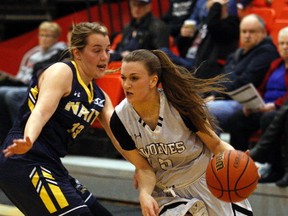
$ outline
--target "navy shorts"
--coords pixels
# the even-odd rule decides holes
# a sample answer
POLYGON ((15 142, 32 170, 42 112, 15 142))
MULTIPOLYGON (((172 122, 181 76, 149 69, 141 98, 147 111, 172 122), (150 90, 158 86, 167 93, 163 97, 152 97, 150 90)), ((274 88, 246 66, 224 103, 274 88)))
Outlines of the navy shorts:
MULTIPOLYGON (((90 213, 87 203, 87 197, 92 197, 87 190, 84 194, 80 194, 77 188, 78 184, 68 173, 62 164, 60 160, 56 160, 48 156, 47 152, 44 150, 42 155, 38 148, 36 153, 30 150, 28 154, 22 155, 15 155, 9 158, 5 158, 1 150, 12 142, 13 135, 9 141, 9 137, 1 147, 0 154, 0 187, 10 200, 27 216, 34 216, 39 215, 44 216, 48 215, 57 216, 63 215, 68 216, 73 216, 85 213, 90 213)), ((36 147, 42 144, 35 142, 36 147)))

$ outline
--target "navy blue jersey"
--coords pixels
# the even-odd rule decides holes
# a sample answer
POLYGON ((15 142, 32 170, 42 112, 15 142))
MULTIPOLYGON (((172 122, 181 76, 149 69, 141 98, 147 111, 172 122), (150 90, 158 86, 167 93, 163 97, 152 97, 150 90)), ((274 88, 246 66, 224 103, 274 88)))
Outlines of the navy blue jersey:
MULTIPOLYGON (((65 63, 73 70, 73 78, 71 92, 68 96, 62 98, 55 112, 44 127, 38 139, 43 142, 52 147, 58 156, 63 156, 67 154, 67 148, 80 134, 90 127, 104 107, 105 101, 105 96, 102 90, 96 85, 94 81, 90 82, 89 86, 85 85, 83 81, 82 81, 76 68, 75 62, 71 61, 65 63)), ((25 101, 20 110, 19 120, 14 124, 14 130, 19 128, 23 131, 29 117, 37 102, 39 90, 38 89, 38 80, 39 74, 32 78, 29 89, 29 93, 25 101)))

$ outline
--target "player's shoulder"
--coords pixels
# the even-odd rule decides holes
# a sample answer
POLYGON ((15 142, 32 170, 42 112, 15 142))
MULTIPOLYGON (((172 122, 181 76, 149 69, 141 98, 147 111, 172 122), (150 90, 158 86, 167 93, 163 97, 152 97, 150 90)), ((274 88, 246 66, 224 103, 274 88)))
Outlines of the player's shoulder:
POLYGON ((129 110, 130 105, 126 98, 125 98, 115 107, 115 111, 117 114, 123 112, 125 109, 125 111, 129 110))
POLYGON ((71 76, 71 71, 73 70, 72 66, 67 64, 63 62, 57 62, 53 64, 47 68, 45 72, 49 74, 54 74, 60 76, 71 76))

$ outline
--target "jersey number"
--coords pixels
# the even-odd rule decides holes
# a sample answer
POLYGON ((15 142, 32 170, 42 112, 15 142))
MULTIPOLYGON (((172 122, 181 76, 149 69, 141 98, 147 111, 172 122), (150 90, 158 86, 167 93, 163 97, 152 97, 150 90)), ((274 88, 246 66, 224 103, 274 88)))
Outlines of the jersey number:
POLYGON ((72 138, 73 138, 75 139, 84 128, 84 126, 79 123, 75 123, 74 125, 73 123, 73 128, 67 131, 71 134, 72 138))
POLYGON ((160 165, 160 166, 163 170, 167 170, 173 167, 173 164, 171 160, 167 159, 164 160, 159 158, 158 161, 160 165))

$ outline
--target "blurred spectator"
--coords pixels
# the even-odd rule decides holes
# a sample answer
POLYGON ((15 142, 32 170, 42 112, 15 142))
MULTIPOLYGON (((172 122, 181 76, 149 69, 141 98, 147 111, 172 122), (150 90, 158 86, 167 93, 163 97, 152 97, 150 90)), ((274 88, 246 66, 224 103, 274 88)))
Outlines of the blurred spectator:
MULTIPOLYGON (((129 24, 124 28, 121 34, 121 41, 117 44, 112 44, 112 48, 117 47, 111 51, 110 61, 120 61, 126 55, 131 51, 138 49, 146 49, 150 50, 157 49, 164 46, 169 48, 169 28, 164 22, 157 18, 152 15, 151 6, 151 0, 130 0, 131 14, 133 18, 129 24)), ((115 38, 113 42, 118 40, 115 38)))
POLYGON ((210 78, 220 74, 223 67, 225 63, 227 56, 233 52, 238 48, 239 44, 239 28, 240 22, 239 18, 236 14, 230 15, 228 9, 228 4, 227 0, 207 0, 207 7, 209 12, 204 25, 200 28, 201 34, 207 27, 207 34, 202 40, 198 48, 194 64, 197 67, 196 76, 200 78, 210 78))
MULTIPOLYGON (((271 62, 279 57, 278 51, 273 42, 266 32, 265 23, 262 18, 254 14, 246 15, 241 21, 240 26, 240 47, 227 58, 227 62, 223 69, 223 73, 227 75, 230 81, 222 84, 226 85, 227 91, 234 90, 246 84, 251 83, 257 88, 260 86, 270 66, 271 62)), ((238 110, 242 110, 242 106, 238 102, 233 100, 225 95, 213 95, 206 99, 208 100, 207 106, 211 113, 219 121, 219 127, 226 131, 229 126, 227 122, 230 117, 238 110)))
MULTIPOLYGON (((5 97, 5 103, 10 115, 12 122, 14 121, 17 116, 16 114, 18 111, 20 107, 21 103, 19 103, 24 97, 26 94, 26 88, 19 88, 12 91, 7 92, 6 96, 5 97)), ((49 65, 54 63, 58 61, 61 61, 67 58, 70 58, 70 54, 67 48, 65 50, 61 48, 53 55, 51 55, 51 57, 47 59, 34 64, 33 69, 33 74, 41 70, 49 65)), ((73 26, 69 26, 66 37, 67 42, 66 43, 69 47, 70 45, 71 37, 73 26)), ((57 42, 58 44, 62 44, 64 42, 57 42)), ((51 46, 51 51, 53 50, 51 46)))
MULTIPOLYGON (((265 183, 276 182, 276 185, 280 187, 288 187, 288 99, 285 103, 281 108, 281 109, 275 112, 275 116, 272 121, 261 136, 255 147, 250 150, 250 155, 253 160, 257 162, 263 163, 268 163, 271 168, 266 170, 266 172, 262 173, 259 183, 265 183)), ((286 62, 285 67, 287 71, 288 65, 286 62)), ((288 44, 285 46, 288 47, 288 44)))
POLYGON ((1 102, 0 109, 0 143, 7 134, 12 125, 12 120, 18 112, 17 108, 19 107, 22 100, 18 100, 17 94, 25 93, 27 90, 29 82, 34 72, 37 72, 37 70, 44 66, 41 62, 46 61, 53 58, 55 63, 55 58, 58 58, 67 47, 65 43, 58 41, 61 33, 61 28, 57 23, 53 22, 44 21, 39 25, 38 38, 38 45, 27 52, 24 56, 22 60, 20 65, 19 70, 16 76, 12 81, 8 79, 8 84, 3 83, 0 87, 0 98, 1 102), (8 107, 9 102, 13 104, 8 107), (21 83, 22 87, 19 87, 19 83, 21 83), (14 80, 16 81, 14 86, 14 80))
MULTIPOLYGON (((213 3, 213 1, 209 1, 211 2, 207 5, 209 0, 197 0, 193 11, 189 18, 191 20, 195 20, 197 24, 197 25, 199 29, 200 24, 205 20, 208 15, 208 10, 209 4, 213 3)), ((239 10, 243 10, 254 0, 226 0, 225 2, 227 3, 228 11, 229 16, 238 16, 239 18, 238 12, 239 10)))
POLYGON ((197 30, 199 27, 205 20, 208 15, 207 0, 197 0, 196 3, 196 4, 192 13, 188 19, 196 21, 197 30))
POLYGON ((253 111, 245 109, 236 111, 231 117, 228 121, 228 125, 227 130, 230 134, 230 144, 234 146, 234 148, 244 151, 248 149, 248 141, 252 133, 260 129, 260 124, 261 118, 270 112, 275 110, 282 106, 285 100, 288 96, 288 28, 283 28, 285 29, 280 30, 278 36, 278 42, 279 40, 278 49, 281 57, 272 62, 270 67, 266 74, 262 83, 258 89, 260 94, 261 94, 265 103, 264 107, 260 108, 259 110, 253 111))
POLYGON ((253 2, 253 0, 229 0, 228 5, 228 10, 229 14, 233 14, 236 15, 236 14, 241 17, 239 13, 239 12, 242 13, 242 12, 247 6, 253 2))
POLYGON ((170 35, 175 38, 180 34, 180 29, 185 20, 189 18, 189 17, 192 13, 194 6, 197 1, 195 0, 170 0, 169 3, 169 8, 167 12, 162 18, 162 19, 168 26, 170 30, 170 35))
POLYGON ((240 21, 237 16, 229 16, 226 0, 206 0, 201 3, 207 2, 205 4, 209 11, 208 15, 200 25, 199 29, 194 30, 184 24, 181 29, 181 35, 177 38, 178 49, 181 56, 177 56, 171 52, 168 48, 160 48, 169 55, 173 62, 189 69, 196 66, 198 69, 195 75, 201 78, 208 78, 219 74, 223 64, 223 62, 230 53, 237 49, 239 37, 239 25, 240 21))

